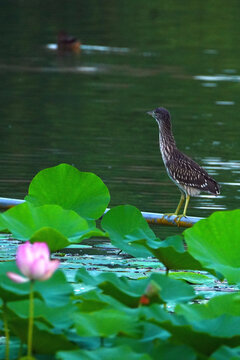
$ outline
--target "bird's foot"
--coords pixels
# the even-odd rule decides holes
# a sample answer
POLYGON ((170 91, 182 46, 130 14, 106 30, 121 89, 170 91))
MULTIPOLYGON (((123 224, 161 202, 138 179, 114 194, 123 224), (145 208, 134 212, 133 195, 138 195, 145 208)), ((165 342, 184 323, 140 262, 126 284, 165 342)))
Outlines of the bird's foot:
POLYGON ((167 217, 168 218, 172 216, 176 216, 178 214, 174 213, 167 213, 162 215, 164 216, 162 217, 167 217))
POLYGON ((174 222, 178 225, 176 226, 180 226, 180 222, 182 218, 186 218, 186 214, 182 214, 177 216, 176 217, 174 220, 174 222))
POLYGON ((179 226, 180 226, 180 222, 182 218, 186 217, 186 215, 184 214, 179 215, 176 213, 167 213, 162 215, 164 216, 162 217, 166 217, 167 219, 172 216, 174 216, 176 217, 172 220, 179 226))

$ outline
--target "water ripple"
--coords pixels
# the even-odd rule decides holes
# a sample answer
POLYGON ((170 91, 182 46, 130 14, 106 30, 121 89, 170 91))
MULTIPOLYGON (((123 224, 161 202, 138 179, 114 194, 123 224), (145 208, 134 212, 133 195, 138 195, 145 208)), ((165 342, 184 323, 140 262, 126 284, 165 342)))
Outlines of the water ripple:
POLYGON ((192 77, 196 80, 207 81, 215 81, 213 82, 220 81, 225 81, 236 82, 240 81, 240 76, 238 75, 228 75, 219 74, 215 75, 197 75, 192 77))

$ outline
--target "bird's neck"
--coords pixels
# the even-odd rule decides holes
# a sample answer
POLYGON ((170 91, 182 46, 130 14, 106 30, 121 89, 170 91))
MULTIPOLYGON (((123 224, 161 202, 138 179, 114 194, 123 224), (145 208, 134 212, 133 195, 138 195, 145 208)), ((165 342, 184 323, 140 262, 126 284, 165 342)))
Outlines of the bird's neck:
POLYGON ((176 145, 174 137, 172 133, 171 126, 171 124, 161 124, 163 123, 159 124, 159 141, 160 149, 163 159, 164 162, 166 162, 171 156, 176 148, 176 145))

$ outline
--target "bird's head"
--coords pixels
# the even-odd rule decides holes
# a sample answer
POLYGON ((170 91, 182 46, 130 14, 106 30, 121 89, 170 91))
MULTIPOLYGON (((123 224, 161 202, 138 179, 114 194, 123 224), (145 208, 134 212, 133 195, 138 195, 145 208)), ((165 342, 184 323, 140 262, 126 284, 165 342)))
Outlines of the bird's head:
POLYGON ((164 108, 160 107, 146 113, 150 115, 160 124, 163 123, 169 123, 170 121, 170 113, 164 108))

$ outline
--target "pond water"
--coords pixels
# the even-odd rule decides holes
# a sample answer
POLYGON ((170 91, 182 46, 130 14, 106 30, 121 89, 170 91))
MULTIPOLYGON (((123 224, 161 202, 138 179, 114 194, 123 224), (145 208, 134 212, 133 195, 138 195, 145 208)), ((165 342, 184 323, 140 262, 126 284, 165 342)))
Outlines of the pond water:
MULTIPOLYGON (((237 0, 230 0, 227 6, 216 6, 215 2, 183 1, 103 1, 89 0, 57 1, 15 0, 1 4, 0 21, 1 36, 0 45, 0 137, 1 141, 0 156, 0 196, 5 197, 22 198, 26 195, 29 183, 34 175, 42 169, 64 162, 75 165, 80 170, 93 172, 100 176, 109 188, 111 195, 110 207, 122 204, 133 204, 143 211, 160 212, 171 212, 175 209, 179 199, 179 191, 166 174, 159 151, 157 124, 145 112, 159 106, 165 106, 172 113, 173 129, 178 147, 202 165, 221 185, 221 195, 217 197, 205 194, 191 200, 188 213, 193 216, 208 217, 213 211, 239 208, 240 190, 240 120, 240 108, 239 95, 240 85, 239 40, 240 24, 239 20, 240 4, 237 0), (79 38, 83 44, 80 54, 59 54, 55 48, 57 34, 62 29, 79 38)), ((179 229, 155 228, 157 234, 162 238, 179 229)))

